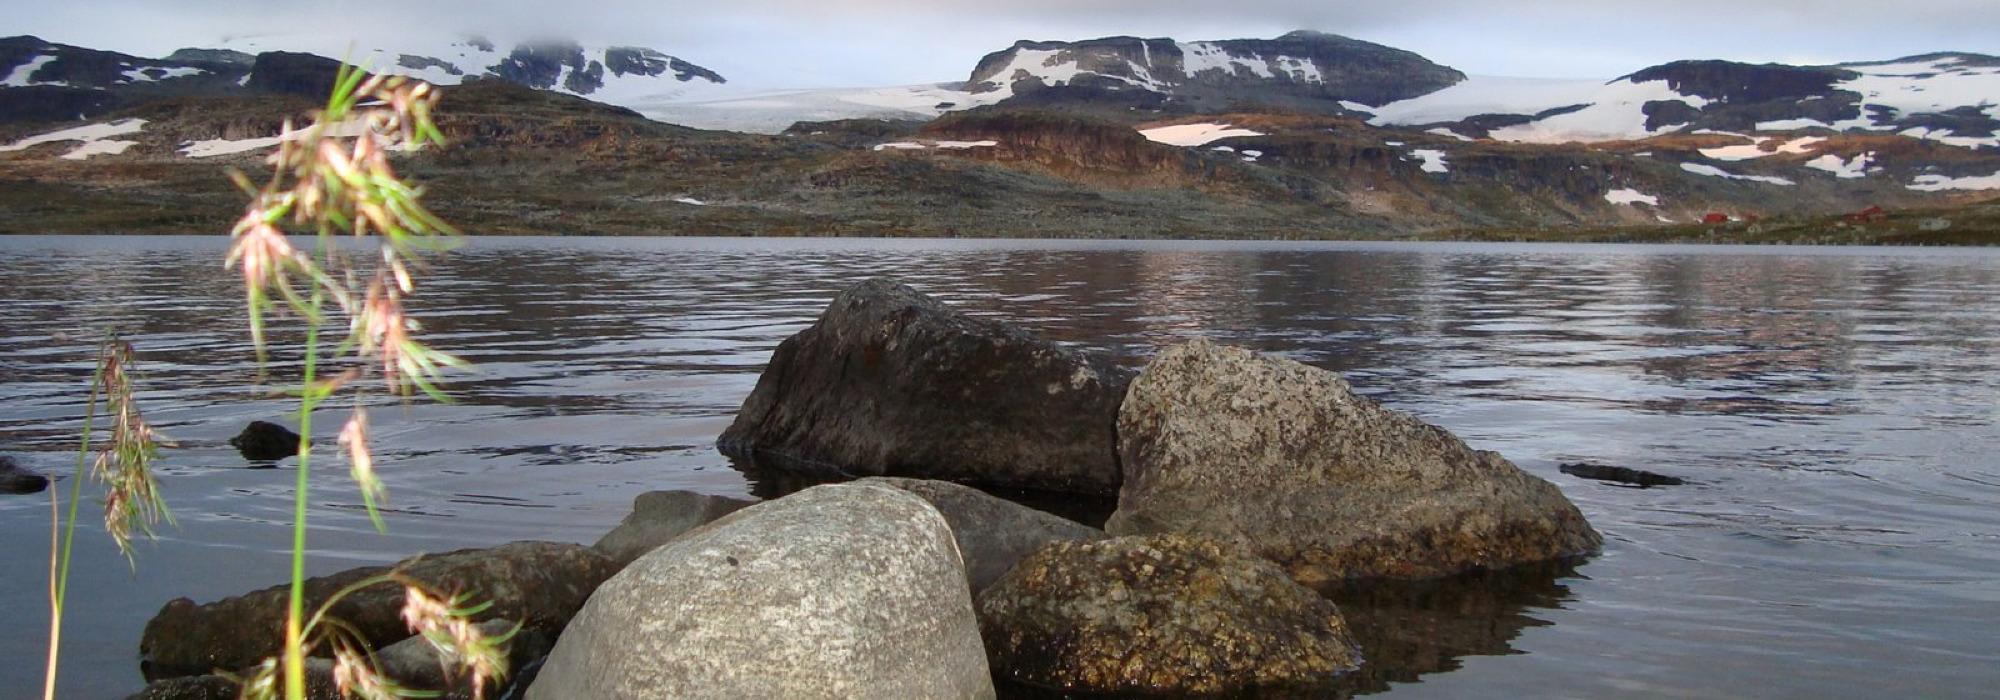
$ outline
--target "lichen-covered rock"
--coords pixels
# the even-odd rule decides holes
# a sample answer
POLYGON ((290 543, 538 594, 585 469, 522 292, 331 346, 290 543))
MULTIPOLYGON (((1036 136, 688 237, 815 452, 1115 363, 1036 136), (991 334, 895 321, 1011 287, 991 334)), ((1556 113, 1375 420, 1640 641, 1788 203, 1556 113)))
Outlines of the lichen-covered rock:
POLYGON ((1298 580, 1312 586, 1353 578, 1429 578, 1461 571, 1588 554, 1600 546, 1601 538, 1553 484, 1525 473, 1494 452, 1476 451, 1448 432, 1359 396, 1335 373, 1198 340, 1163 352, 1133 383, 1119 415, 1120 450, 1126 474, 1117 509, 1105 528, 1114 535, 1166 532, 1200 533, 1241 544, 1284 566, 1298 580))
POLYGON ((1104 539, 1106 535, 1100 530, 989 495, 973 488, 942 481, 883 477, 866 479, 857 483, 879 483, 907 491, 924 499, 939 511, 949 524, 963 560, 967 580, 975 596, 1011 569, 1023 558, 1052 542, 1104 539))
POLYGON ((676 490, 645 492, 635 498, 633 511, 624 518, 619 525, 597 541, 592 547, 615 561, 621 568, 644 554, 694 528, 712 521, 754 503, 753 501, 676 490))
POLYGON ((527 693, 530 700, 673 698, 991 698, 994 693, 964 577, 949 527, 937 510, 909 492, 876 484, 841 484, 816 487, 733 513, 643 555, 601 587, 564 632, 527 693))
POLYGON ((1058 542, 1030 556, 979 597, 979 614, 991 664, 1001 676, 1028 685, 1081 693, 1207 694, 1323 684, 1358 666, 1360 658, 1336 605, 1290 579, 1282 569, 1241 549, 1213 539, 1180 535, 1156 535, 1089 542, 1058 542))
MULTIPOLYGON (((610 558, 582 545, 544 542, 517 542, 487 549, 470 549, 418 557, 398 563, 404 574, 442 592, 461 592, 492 605, 474 617, 481 621, 500 619, 521 621, 524 630, 554 638, 600 583, 617 570, 610 558)), ((143 672, 150 679, 197 675, 252 666, 281 652, 289 586, 281 585, 203 605, 182 597, 171 601, 145 626, 140 645, 143 672)), ((400 615, 405 595, 400 587, 385 583, 362 589, 334 604, 331 612, 373 645, 382 646, 411 636, 400 615)), ((388 571, 391 567, 364 567, 306 581, 306 609, 317 609, 334 591, 388 571)))
POLYGON ((1118 404, 1130 375, 1107 358, 1066 348, 997 321, 971 317, 902 285, 869 279, 839 294, 815 324, 783 342, 717 447, 761 467, 859 476, 905 476, 1010 487, 1110 495, 1120 480, 1113 434, 1118 404))

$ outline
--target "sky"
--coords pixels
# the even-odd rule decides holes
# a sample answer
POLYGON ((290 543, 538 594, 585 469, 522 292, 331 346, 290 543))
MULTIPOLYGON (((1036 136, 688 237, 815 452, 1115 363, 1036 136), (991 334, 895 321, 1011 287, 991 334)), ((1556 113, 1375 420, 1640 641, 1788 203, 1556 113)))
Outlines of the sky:
POLYGON ((2000 54, 2000 0, 1540 0, 1532 3, 1461 0, 930 0, 915 3, 866 0, 575 0, 558 4, 542 0, 406 0, 390 13, 368 16, 351 3, 266 0, 1 0, 9 27, 0 34, 31 33, 51 41, 152 56, 190 45, 214 45, 227 36, 312 33, 401 46, 400 33, 453 34, 472 31, 502 37, 552 36, 594 43, 644 45, 717 70, 730 77, 771 87, 841 87, 910 84, 964 79, 981 56, 1021 39, 1072 40, 1114 35, 1207 39, 1270 37, 1295 29, 1315 29, 1407 49, 1470 74, 1559 78, 1612 78, 1669 60, 1714 58, 1755 62, 1818 63, 1884 59, 1948 49, 2000 54))

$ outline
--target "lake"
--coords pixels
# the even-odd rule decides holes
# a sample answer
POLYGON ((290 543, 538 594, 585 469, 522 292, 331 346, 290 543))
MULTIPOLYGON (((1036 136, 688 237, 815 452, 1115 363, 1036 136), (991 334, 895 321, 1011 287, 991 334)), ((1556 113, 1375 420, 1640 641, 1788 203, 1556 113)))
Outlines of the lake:
MULTIPOLYGON (((410 554, 533 539, 591 542, 617 522, 642 490, 687 489, 730 496, 769 491, 712 448, 777 343, 810 323, 836 291, 866 276, 892 277, 974 313, 1006 319, 1063 342, 1125 353, 1136 363, 1164 344, 1204 335, 1343 372, 1365 394, 1439 424, 1559 485, 1607 538, 1604 554, 1578 566, 1342 602, 1371 645, 1363 690, 1399 697, 1809 696, 1976 695, 2000 681, 2000 399, 2000 252, 1981 250, 1428 244, 719 239, 504 238, 475 240, 435 269, 413 305, 435 343, 478 363, 449 384, 454 403, 374 401, 374 442, 389 492, 387 535, 374 533, 339 462, 314 471, 312 573, 390 561, 410 554), (1688 478, 1687 486, 1635 490, 1558 473, 1559 463, 1588 460, 1688 478)), ((120 697, 141 687, 135 652, 143 623, 173 596, 209 601, 285 580, 293 471, 250 468, 225 442, 252 419, 290 421, 288 405, 257 384, 236 276, 221 266, 225 237, 23 237, 0 238, 0 453, 67 479, 99 333, 120 328, 139 349, 143 408, 179 446, 165 455, 161 486, 177 519, 127 567, 86 505, 65 640, 64 697, 120 697)), ((14 602, 0 654, 0 697, 24 697, 39 686, 45 637, 48 496, 0 496, 0 526, 14 542, 0 554, 0 577, 14 602)), ((278 323, 273 376, 295 376, 297 329, 278 323)), ((326 438, 345 416, 338 402, 318 421, 326 438)))

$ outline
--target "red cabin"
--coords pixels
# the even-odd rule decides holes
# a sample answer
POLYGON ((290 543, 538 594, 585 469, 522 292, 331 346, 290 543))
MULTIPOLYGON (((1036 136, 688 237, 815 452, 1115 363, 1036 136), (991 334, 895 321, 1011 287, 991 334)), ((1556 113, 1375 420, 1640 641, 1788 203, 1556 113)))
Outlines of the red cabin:
POLYGON ((1851 223, 1864 223, 1880 221, 1887 218, 1887 213, 1881 206, 1872 206, 1863 210, 1845 215, 1844 219, 1851 223))
POLYGON ((1705 224, 1723 224, 1730 222, 1730 217, 1726 214, 1718 212, 1711 212, 1704 215, 1702 222, 1705 224))

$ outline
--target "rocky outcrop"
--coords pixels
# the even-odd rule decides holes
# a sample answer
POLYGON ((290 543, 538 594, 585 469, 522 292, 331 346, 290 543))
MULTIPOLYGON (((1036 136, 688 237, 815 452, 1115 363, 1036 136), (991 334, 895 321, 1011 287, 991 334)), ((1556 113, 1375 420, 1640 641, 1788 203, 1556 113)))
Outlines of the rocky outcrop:
POLYGON ((526 696, 532 700, 584 698, 896 697, 987 698, 994 693, 950 527, 934 508, 908 492, 877 484, 843 484, 817 487, 739 511, 641 557, 599 589, 561 637, 526 696))
POLYGON ((908 287, 881 280, 867 280, 839 294, 815 324, 781 343, 754 389, 717 445, 723 452, 763 467, 855 476, 907 476, 1032 489, 1103 494, 1114 491, 1119 481, 1112 428, 1129 373, 1104 357, 1065 348, 1000 322, 966 315, 908 287))
POLYGON ((1027 685, 1073 693, 1182 694, 1248 693, 1261 688, 1315 686, 1357 667, 1361 657, 1335 604, 1290 580, 1282 569, 1237 547, 1206 538, 1175 534, 1053 544, 1029 557, 979 598, 981 627, 992 665, 999 676, 1027 685))
POLYGON ((637 558, 693 529, 748 506, 755 501, 702 494, 689 491, 655 491, 642 494, 635 498, 633 510, 620 524, 594 544, 593 548, 610 558, 621 568, 637 558))
POLYGON ((1592 553, 1602 541, 1556 486, 1520 470, 1496 453, 1473 450, 1449 432, 1355 394, 1337 374, 1200 340, 1166 350, 1133 383, 1119 415, 1120 450, 1127 478, 1106 531, 1116 535, 1168 532, 1203 533, 1241 544, 1284 566, 1297 579, 1312 586, 1356 578, 1429 578, 1477 568, 1494 568, 1592 553))
POLYGON ((0 456, 0 494, 29 494, 38 493, 46 489, 49 483, 48 478, 18 465, 12 457, 0 456))
POLYGON ((264 421, 252 421, 236 436, 230 439, 229 444, 236 448, 244 459, 255 462, 270 462, 297 455, 301 439, 298 434, 281 425, 264 421))
MULTIPOLYGON (((482 621, 496 619, 521 621, 524 632, 555 637, 597 586, 616 570, 612 560, 581 545, 540 542, 517 542, 488 549, 469 549, 408 559, 395 565, 402 573, 439 591, 462 593, 492 605, 475 617, 482 621)), ((280 585, 203 605, 182 597, 168 602, 144 629, 140 645, 142 668, 148 678, 196 675, 250 666, 281 651, 289 587, 280 585)), ((378 647, 410 636, 400 615, 405 593, 399 586, 381 584, 360 590, 333 605, 330 613, 378 647)), ((364 567, 306 581, 307 610, 317 609, 331 594, 347 586, 390 571, 392 567, 364 567)))
POLYGON ((895 478, 869 478, 857 483, 887 485, 914 494, 928 502, 946 518, 963 559, 966 578, 975 596, 1012 569, 1021 559, 1053 542, 1098 540, 1105 537, 1103 531, 992 496, 973 488, 941 481, 895 478))

